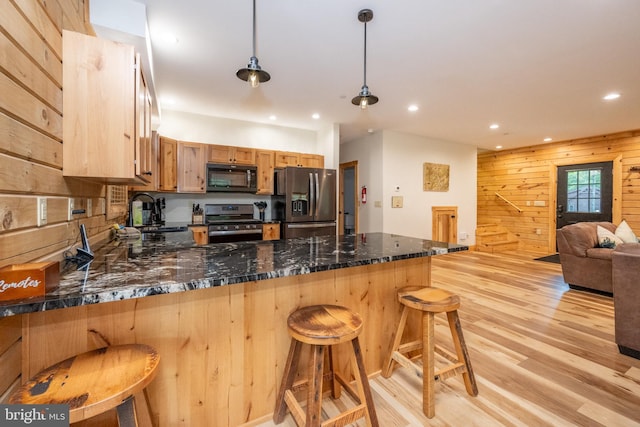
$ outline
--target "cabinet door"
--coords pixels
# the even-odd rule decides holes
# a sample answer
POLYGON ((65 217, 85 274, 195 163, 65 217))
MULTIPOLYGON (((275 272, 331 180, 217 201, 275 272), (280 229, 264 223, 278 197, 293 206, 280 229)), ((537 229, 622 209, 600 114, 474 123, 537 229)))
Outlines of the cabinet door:
POLYGON ((203 193, 206 191, 205 186, 206 162, 206 151, 207 145, 205 144, 178 141, 178 192, 203 193))
POLYGON ((208 145, 207 148, 208 152, 207 156, 208 162, 212 163, 225 164, 232 162, 232 158, 231 147, 222 145, 208 145))
POLYGON ((233 147, 233 155, 232 153, 233 162, 237 164, 250 165, 256 165, 256 150, 252 148, 238 147, 233 147))
POLYGON ((278 151, 275 155, 276 159, 276 167, 299 166, 298 159, 299 161, 299 153, 278 151))
POLYGON ((299 162, 300 166, 304 167, 319 168, 324 168, 324 156, 320 155, 300 153, 299 162))
POLYGON ((135 172, 135 144, 136 132, 135 101, 135 54, 134 47, 74 32, 63 31, 63 153, 63 176, 99 178, 109 183, 135 183, 139 181, 135 172))
POLYGON ((158 191, 173 192, 177 191, 177 141, 166 137, 159 137, 159 176, 158 191))
POLYGON ((258 184, 257 194, 266 195, 272 195, 274 191, 274 174, 275 152, 270 150, 255 150, 256 157, 258 184))
POLYGON ((280 238, 280 224, 274 223, 270 224, 263 224, 263 240, 279 240, 280 238))
POLYGON ((153 173, 155 172, 154 161, 157 162, 157 159, 152 151, 151 132, 151 98, 143 71, 139 55, 136 55, 136 115, 137 119, 136 124, 136 139, 137 143, 136 154, 136 174, 150 183, 154 181, 153 173))

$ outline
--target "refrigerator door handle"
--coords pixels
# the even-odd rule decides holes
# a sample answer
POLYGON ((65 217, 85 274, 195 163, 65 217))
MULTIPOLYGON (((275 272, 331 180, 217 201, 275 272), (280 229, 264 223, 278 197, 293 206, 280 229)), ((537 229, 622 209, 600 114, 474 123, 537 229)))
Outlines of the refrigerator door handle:
POLYGON ((316 187, 314 183, 313 177, 313 173, 309 172, 309 177, 310 198, 309 202, 310 206, 309 207, 309 212, 308 214, 313 217, 315 217, 315 213, 316 205, 315 207, 316 199, 316 187))
POLYGON ((317 172, 314 174, 315 178, 315 189, 316 187, 315 196, 315 203, 314 210, 313 215, 314 213, 314 219, 317 219, 318 214, 319 216, 318 208, 320 201, 320 194, 319 181, 318 174, 317 172))

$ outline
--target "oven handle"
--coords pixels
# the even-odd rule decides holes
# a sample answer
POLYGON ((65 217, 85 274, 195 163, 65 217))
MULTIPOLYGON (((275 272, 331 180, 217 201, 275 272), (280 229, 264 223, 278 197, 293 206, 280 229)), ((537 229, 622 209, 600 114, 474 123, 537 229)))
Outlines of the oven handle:
POLYGON ((249 234, 253 234, 262 235, 262 231, 257 229, 250 229, 248 230, 237 230, 215 231, 210 231, 208 235, 211 236, 219 236, 232 235, 249 234))
POLYGON ((316 228, 323 227, 336 226, 335 222, 329 222, 323 223, 315 222, 313 223, 294 223, 286 224, 286 227, 290 229, 316 228))

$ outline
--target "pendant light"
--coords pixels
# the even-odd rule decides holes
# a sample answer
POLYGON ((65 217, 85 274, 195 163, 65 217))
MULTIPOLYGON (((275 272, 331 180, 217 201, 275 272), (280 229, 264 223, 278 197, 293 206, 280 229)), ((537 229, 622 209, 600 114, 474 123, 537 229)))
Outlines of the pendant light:
POLYGON ((366 109, 370 105, 377 103, 379 99, 369 91, 369 89, 366 83, 366 51, 367 45, 366 41, 367 31, 367 22, 371 21, 373 17, 373 12, 369 9, 364 9, 359 11, 358 16, 358 20, 364 23, 364 78, 363 85, 359 94, 352 99, 352 104, 359 105, 362 109, 366 109))
POLYGON ((270 76, 268 72, 262 70, 258 62, 255 51, 256 41, 256 1, 253 0, 253 53, 246 68, 241 69, 237 71, 236 76, 242 80, 249 82, 250 86, 254 88, 258 87, 260 83, 266 82, 270 80, 270 76))

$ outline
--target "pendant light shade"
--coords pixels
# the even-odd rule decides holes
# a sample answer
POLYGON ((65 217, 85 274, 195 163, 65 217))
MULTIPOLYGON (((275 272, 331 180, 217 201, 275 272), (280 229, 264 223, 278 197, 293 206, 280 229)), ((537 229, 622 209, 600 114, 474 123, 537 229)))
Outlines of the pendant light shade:
POLYGON ((254 88, 258 87, 260 83, 266 82, 270 80, 270 76, 269 73, 263 70, 258 63, 258 59, 256 55, 256 2, 257 1, 253 0, 253 53, 246 68, 241 69, 237 71, 236 76, 241 80, 249 82, 250 86, 254 88))
POLYGON ((372 105, 378 102, 379 98, 371 93, 366 83, 366 60, 367 38, 367 22, 371 21, 373 17, 373 12, 369 9, 364 9, 359 11, 358 16, 358 20, 364 23, 364 74, 363 85, 359 94, 351 100, 352 104, 359 105, 362 109, 366 109, 370 105, 372 105))

